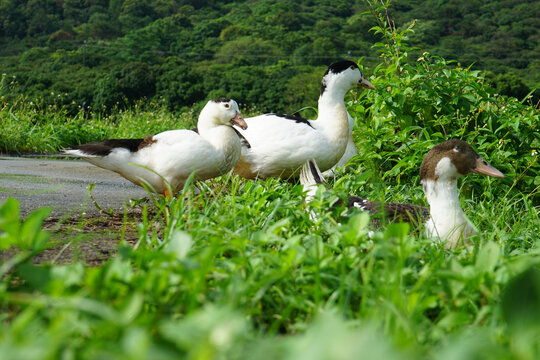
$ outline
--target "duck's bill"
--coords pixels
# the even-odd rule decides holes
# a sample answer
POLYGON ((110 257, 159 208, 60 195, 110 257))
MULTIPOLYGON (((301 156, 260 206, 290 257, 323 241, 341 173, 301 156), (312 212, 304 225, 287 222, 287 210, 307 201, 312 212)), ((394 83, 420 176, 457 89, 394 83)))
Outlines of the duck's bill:
POLYGON ((375 90, 375 88, 369 81, 364 78, 365 79, 362 79, 360 83, 358 84, 364 88, 369 88, 367 89, 375 90))
POLYGON ((495 177, 500 178, 504 178, 504 174, 494 167, 492 166, 486 161, 481 157, 478 157, 476 161, 476 165, 475 167, 472 171, 479 174, 495 177))
POLYGON ((237 112, 234 118, 233 118, 229 121, 234 125, 236 125, 240 127, 241 129, 246 130, 248 126, 247 125, 247 124, 240 113, 238 112, 237 112))

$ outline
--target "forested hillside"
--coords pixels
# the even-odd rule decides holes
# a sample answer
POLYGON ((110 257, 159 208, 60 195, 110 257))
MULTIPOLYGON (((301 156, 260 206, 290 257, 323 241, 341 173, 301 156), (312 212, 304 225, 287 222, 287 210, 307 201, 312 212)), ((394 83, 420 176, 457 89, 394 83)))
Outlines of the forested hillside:
MULTIPOLYGON (((230 96, 247 106, 256 106, 258 110, 293 111, 304 105, 315 104, 322 72, 329 63, 340 58, 363 59, 367 74, 379 61, 379 55, 372 45, 383 39, 369 29, 378 24, 368 8, 377 6, 376 2, 332 0, 270 1, 74 0, 36 0, 28 1, 0 0, 0 64, 1 70, 0 94, 6 102, 23 97, 72 107, 89 106, 95 111, 105 111, 131 104, 141 98, 162 102, 173 111, 199 102, 210 96, 230 96)), ((388 18, 399 28, 413 27, 414 33, 407 42, 420 50, 409 54, 410 61, 415 61, 425 51, 458 61, 462 67, 470 66, 487 72, 486 77, 499 92, 521 99, 540 83, 540 3, 536 1, 476 1, 397 0, 391 4, 388 18)))

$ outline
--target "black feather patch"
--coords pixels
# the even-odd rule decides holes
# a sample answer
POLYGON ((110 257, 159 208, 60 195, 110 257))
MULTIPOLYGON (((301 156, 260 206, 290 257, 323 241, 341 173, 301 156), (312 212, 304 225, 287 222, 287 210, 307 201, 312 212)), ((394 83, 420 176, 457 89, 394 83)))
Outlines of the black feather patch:
POLYGON ((325 180, 320 177, 319 174, 318 168, 314 162, 313 161, 309 161, 309 164, 310 170, 317 185, 318 184, 326 184, 325 180))
POLYGON ((220 103, 222 102, 226 103, 230 102, 231 99, 229 98, 224 97, 221 97, 219 98, 214 99, 210 100, 216 103, 220 103))
POLYGON ((296 115, 284 114, 271 113, 265 115, 271 116, 275 116, 291 120, 293 120, 297 123, 302 123, 307 125, 313 128, 309 120, 296 115))
POLYGON ((131 152, 135 152, 151 144, 155 141, 152 136, 148 136, 140 139, 111 139, 98 142, 93 142, 73 147, 73 149, 77 149, 89 155, 106 156, 110 154, 113 149, 118 148, 125 148, 131 152))
POLYGON ((242 146, 249 148, 251 148, 251 146, 247 139, 235 128, 233 126, 233 129, 239 137, 241 141, 242 146))
POLYGON ((339 61, 330 65, 324 74, 321 87, 320 96, 322 96, 326 88, 326 83, 325 78, 329 73, 336 74, 340 73, 348 68, 355 68, 359 69, 358 65, 355 62, 347 60, 342 60, 344 61, 339 61))
POLYGON ((334 63, 329 66, 324 75, 328 75, 326 74, 331 73, 337 74, 347 69, 348 68, 355 68, 359 69, 358 65, 355 62, 347 60, 342 60, 344 61, 339 61, 334 63))

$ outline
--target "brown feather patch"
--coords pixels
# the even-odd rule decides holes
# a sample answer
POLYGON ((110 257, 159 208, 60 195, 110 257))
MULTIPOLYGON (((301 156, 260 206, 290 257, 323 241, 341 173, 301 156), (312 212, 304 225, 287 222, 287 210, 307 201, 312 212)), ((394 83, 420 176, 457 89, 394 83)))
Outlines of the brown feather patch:
POLYGON ((249 179, 254 179, 258 176, 257 175, 251 168, 251 164, 240 159, 237 163, 234 168, 234 172, 240 176, 249 179))
POLYGON ((420 168, 420 175, 421 179, 428 179, 437 180, 438 176, 436 173, 436 169, 439 162, 442 158, 447 157, 450 159, 461 175, 465 175, 471 172, 475 166, 476 160, 479 156, 469 143, 457 139, 453 139, 441 143, 432 148, 424 158, 420 168))
POLYGON ((378 227, 382 225, 381 217, 388 222, 405 222, 410 224, 413 229, 418 230, 423 223, 428 219, 430 215, 428 209, 422 206, 404 203, 384 203, 376 202, 355 196, 349 196, 347 206, 349 208, 357 208, 361 210, 367 211, 372 215, 371 222, 378 227))
POLYGON ((150 135, 145 137, 144 137, 140 143, 137 150, 140 150, 146 147, 151 145, 156 142, 158 141, 154 139, 152 135, 150 135))

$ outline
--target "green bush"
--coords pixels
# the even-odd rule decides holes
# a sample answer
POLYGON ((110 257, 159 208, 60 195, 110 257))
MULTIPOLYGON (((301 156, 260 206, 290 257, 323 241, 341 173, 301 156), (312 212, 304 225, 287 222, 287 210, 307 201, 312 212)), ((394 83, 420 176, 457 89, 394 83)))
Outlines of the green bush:
POLYGON ((383 34, 386 41, 376 44, 379 49, 382 63, 373 70, 372 81, 378 90, 364 92, 356 99, 350 102, 350 112, 358 119, 355 131, 357 144, 362 151, 358 158, 360 164, 364 164, 377 177, 399 183, 417 182, 419 166, 423 157, 432 146, 451 138, 460 138, 472 144, 478 152, 507 175, 505 182, 511 183, 533 199, 538 199, 538 186, 540 182, 536 152, 540 145, 538 130, 540 115, 529 99, 524 99, 523 103, 514 98, 500 96, 488 85, 480 72, 461 67, 458 63, 425 52, 412 63, 406 61, 412 49, 406 44, 412 29, 406 29, 400 32, 388 30, 384 25, 384 19, 380 19, 381 25, 373 29, 383 34))

